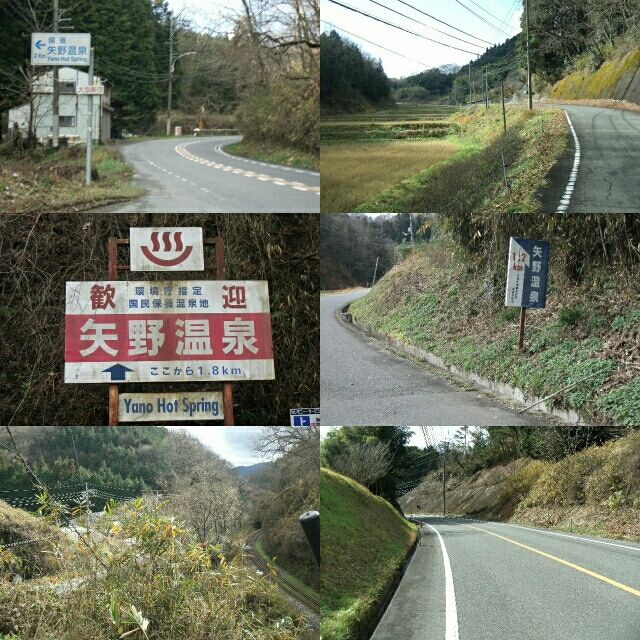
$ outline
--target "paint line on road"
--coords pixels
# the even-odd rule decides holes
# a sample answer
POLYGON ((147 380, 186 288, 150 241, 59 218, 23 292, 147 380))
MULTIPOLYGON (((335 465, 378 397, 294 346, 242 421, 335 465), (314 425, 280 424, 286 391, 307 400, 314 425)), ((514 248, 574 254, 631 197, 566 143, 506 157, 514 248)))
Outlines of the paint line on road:
POLYGON ((458 622, 454 583, 452 573, 449 557, 446 548, 445 544, 439 532, 432 526, 427 523, 424 524, 435 532, 438 538, 441 548, 443 556, 445 575, 445 640, 459 640, 458 622))
POLYGON ((570 534, 559 532, 528 527, 521 525, 517 525, 509 523, 493 522, 496 524, 532 531, 537 533, 554 535, 587 542, 600 544, 635 551, 640 553, 640 547, 634 547, 617 543, 582 537, 570 534))
POLYGON ((566 212, 570 204, 573 193, 575 189, 576 182, 581 159, 581 146, 576 131, 567 111, 564 110, 566 118, 570 127, 574 139, 575 149, 574 161, 567 185, 563 196, 557 208, 556 213, 562 213, 566 212))
POLYGON ((605 583, 627 592, 640 598, 640 590, 634 588, 616 581, 600 574, 548 553, 530 546, 524 544, 512 539, 476 526, 470 525, 463 525, 465 526, 485 533, 525 549, 548 559, 550 559, 590 576, 605 583))
POLYGON ((287 186, 294 189, 314 192, 320 194, 320 187, 311 186, 304 183, 285 180, 281 178, 272 176, 265 174, 259 174, 252 171, 242 169, 213 161, 203 159, 197 156, 186 149, 187 146, 198 143, 190 142, 192 143, 183 143, 176 146, 175 151, 182 157, 188 160, 205 165, 214 169, 233 173, 237 175, 241 175, 272 183, 281 186, 287 186))
POLYGON ((215 147, 215 150, 222 155, 234 160, 239 160, 244 162, 261 166, 270 167, 286 171, 315 176, 319 176, 319 173, 313 171, 300 169, 284 165, 272 164, 261 161, 258 161, 225 152, 223 147, 230 143, 221 143, 215 147))

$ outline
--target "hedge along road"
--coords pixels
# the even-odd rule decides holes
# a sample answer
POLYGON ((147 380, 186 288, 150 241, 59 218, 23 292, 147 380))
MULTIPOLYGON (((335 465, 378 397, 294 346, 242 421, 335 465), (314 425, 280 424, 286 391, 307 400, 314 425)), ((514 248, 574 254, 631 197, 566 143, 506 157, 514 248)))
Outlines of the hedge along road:
POLYGON ((640 631, 640 544, 460 518, 418 516, 424 524, 422 541, 371 640, 407 639, 460 640, 639 640, 640 631))
POLYGON ((565 111, 568 123, 570 143, 569 148, 550 173, 550 185, 541 192, 543 212, 594 213, 640 213, 640 112, 597 107, 560 104, 556 105, 565 111))
POLYGON ((125 159, 134 169, 136 183, 148 192, 137 200, 106 207, 97 211, 122 212, 281 212, 302 213, 319 211, 320 176, 317 172, 255 161, 228 154, 223 147, 240 140, 240 136, 199 138, 174 138, 127 144, 120 147, 125 159))
POLYGON ((540 425, 553 424, 542 415, 520 415, 497 400, 475 391, 463 389, 445 378, 385 349, 373 340, 340 323, 336 316, 344 305, 366 294, 367 290, 321 296, 321 402, 323 423, 332 425, 455 424, 516 425, 540 425))

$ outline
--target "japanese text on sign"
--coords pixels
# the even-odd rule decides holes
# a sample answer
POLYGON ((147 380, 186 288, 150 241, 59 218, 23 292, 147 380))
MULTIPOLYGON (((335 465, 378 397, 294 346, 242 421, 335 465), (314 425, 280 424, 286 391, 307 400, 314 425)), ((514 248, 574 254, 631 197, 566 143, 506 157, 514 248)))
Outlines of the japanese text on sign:
POLYGON ((191 281, 135 282, 67 282, 66 321, 65 382, 158 381, 225 381, 274 378, 272 343, 267 282, 239 281, 191 281))
POLYGON ((546 302, 547 281, 550 246, 548 242, 511 237, 510 241, 505 301, 505 305, 510 306, 530 308, 541 308, 545 306, 546 302))
POLYGON ((87 33, 32 33, 31 46, 31 64, 49 66, 90 66, 91 34, 87 33))

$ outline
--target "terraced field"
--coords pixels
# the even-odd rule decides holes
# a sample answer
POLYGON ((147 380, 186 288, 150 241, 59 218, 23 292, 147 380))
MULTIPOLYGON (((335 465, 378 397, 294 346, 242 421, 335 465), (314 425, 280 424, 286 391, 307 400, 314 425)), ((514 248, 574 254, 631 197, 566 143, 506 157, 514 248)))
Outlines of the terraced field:
POLYGON ((321 168, 322 180, 321 211, 326 212, 339 212, 350 211, 377 194, 447 158, 452 156, 460 149, 455 137, 459 132, 459 125, 451 120, 451 116, 458 112, 459 108, 439 105, 416 105, 412 104, 365 114, 345 114, 321 118, 321 168))

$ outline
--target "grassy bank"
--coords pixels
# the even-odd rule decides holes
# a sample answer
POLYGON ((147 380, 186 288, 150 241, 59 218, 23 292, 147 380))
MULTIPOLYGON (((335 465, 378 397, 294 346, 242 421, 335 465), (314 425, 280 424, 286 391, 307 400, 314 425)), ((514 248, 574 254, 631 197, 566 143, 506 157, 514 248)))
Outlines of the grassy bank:
MULTIPOLYGON (((468 476, 453 473, 447 484, 447 503, 451 512, 459 515, 633 541, 640 542, 640 477, 637 472, 640 456, 640 429, 620 439, 586 449, 557 461, 518 459, 508 464, 485 469, 468 476)), ((421 485, 399 500, 406 513, 414 512, 418 503, 426 512, 437 512, 441 506, 441 480, 434 474, 430 474, 421 485)))
POLYGON ((385 500, 372 494, 356 482, 332 471, 322 469, 320 478, 322 519, 321 538, 322 569, 321 574, 322 614, 321 633, 324 640, 354 640, 362 627, 370 617, 394 574, 402 564, 416 537, 415 527, 408 522, 385 500))
POLYGON ((90 187, 85 186, 85 147, 70 147, 56 151, 41 149, 21 155, 12 154, 6 148, 0 163, 0 212, 6 213, 15 212, 23 213, 87 208, 103 202, 128 200, 140 196, 143 191, 132 183, 133 171, 123 160, 117 148, 113 146, 95 146, 93 156, 94 179, 90 187))
MULTIPOLYGON (((84 536, 84 544, 74 545, 76 551, 67 555, 64 565, 49 582, 28 580, 18 583, 9 581, 0 573, 0 637, 4 634, 15 640, 87 640, 111 640, 125 637, 163 640, 224 638, 230 640, 302 640, 309 637, 309 631, 301 615, 294 611, 271 581, 244 567, 237 557, 224 557, 218 547, 199 544, 180 522, 156 508, 150 508, 140 499, 120 507, 94 524, 100 532, 84 536), (82 578, 71 581, 79 566, 83 569, 82 578), (86 551, 80 558, 80 548, 86 551)), ((58 547, 54 544, 46 553, 58 555, 58 547)))
POLYGON ((255 160, 310 170, 319 170, 320 166, 320 162, 318 157, 300 150, 296 149, 250 142, 241 141, 225 147, 225 151, 231 154, 255 160))
POLYGON ((524 354, 518 352, 518 309, 503 307, 504 282, 494 280, 488 268, 474 267, 472 261, 446 237, 416 250, 382 278, 370 293, 352 304, 350 310, 356 320, 407 344, 411 344, 442 357, 446 362, 495 381, 511 384, 528 394, 543 397, 561 391, 553 400, 554 405, 574 410, 592 424, 640 425, 640 369, 639 364, 640 304, 637 298, 637 270, 617 268, 615 264, 593 267, 578 284, 567 276, 562 263, 564 244, 573 241, 560 235, 549 237, 553 245, 546 309, 529 311, 524 354), (565 391, 560 390, 574 381, 580 383, 565 391))
POLYGON ((328 212, 343 211, 386 212, 451 210, 465 215, 474 210, 517 211, 537 211, 539 207, 536 197, 550 169, 566 149, 568 138, 563 113, 553 109, 531 112, 515 106, 507 107, 507 134, 504 133, 502 109, 498 106, 480 107, 462 111, 451 108, 403 105, 397 109, 366 116, 335 117, 321 122, 323 190, 321 210, 328 212))

